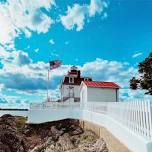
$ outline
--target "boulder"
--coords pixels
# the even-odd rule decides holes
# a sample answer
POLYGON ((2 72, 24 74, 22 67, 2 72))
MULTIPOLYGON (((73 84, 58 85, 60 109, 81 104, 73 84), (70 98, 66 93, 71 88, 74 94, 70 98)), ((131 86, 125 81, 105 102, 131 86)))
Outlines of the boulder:
POLYGON ((52 139, 52 137, 49 137, 45 142, 38 145, 34 147, 35 148, 29 151, 32 152, 43 152, 41 151, 45 152, 46 150, 47 149, 52 150, 49 148, 54 142, 52 139))
POLYGON ((74 145, 70 139, 70 135, 67 133, 66 133, 61 136, 59 138, 58 142, 56 144, 56 149, 61 152, 67 151, 71 149, 75 148, 74 145))
POLYGON ((13 132, 11 132, 7 130, 5 131, 0 133, 0 141, 3 145, 7 145, 7 146, 11 151, 12 152, 26 152, 27 150, 26 144, 23 138, 15 133, 13 132))
POLYGON ((6 145, 0 142, 0 152, 11 152, 10 148, 6 145))
POLYGON ((79 126, 75 126, 75 128, 74 126, 71 132, 71 135, 78 135, 83 133, 83 129, 79 126))
POLYGON ((108 152, 108 150, 105 141, 102 139, 97 139, 99 138, 94 132, 87 130, 89 131, 84 131, 79 125, 79 121, 70 119, 52 122, 50 122, 39 124, 26 124, 26 118, 22 117, 16 117, 9 115, 5 115, 1 117, 0 118, 0 152, 85 152, 108 152))
POLYGON ((96 139, 98 140, 94 143, 96 144, 93 144, 91 147, 90 145, 89 151, 92 152, 108 152, 108 149, 106 145, 106 143, 102 138, 100 139, 96 139))
POLYGON ((52 138, 53 136, 54 140, 56 140, 65 132, 63 130, 59 130, 54 126, 52 126, 51 128, 52 138))

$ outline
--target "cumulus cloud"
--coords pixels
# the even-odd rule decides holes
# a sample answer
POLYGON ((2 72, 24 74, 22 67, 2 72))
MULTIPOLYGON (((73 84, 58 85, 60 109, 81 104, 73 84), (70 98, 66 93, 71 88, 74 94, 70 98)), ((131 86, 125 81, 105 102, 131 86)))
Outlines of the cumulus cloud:
POLYGON ((91 16, 91 17, 95 15, 96 13, 101 14, 99 13, 103 12, 104 8, 107 8, 108 7, 108 3, 107 5, 106 1, 100 0, 91 0, 89 8, 89 16, 91 16))
POLYGON ((95 61, 89 62, 83 65, 83 67, 81 69, 83 73, 83 75, 86 75, 91 77, 95 80, 102 81, 113 81, 119 84, 121 88, 128 87, 130 77, 136 74, 137 73, 137 69, 134 68, 129 65, 129 63, 123 62, 114 61, 110 61, 98 58, 95 61))
POLYGON ((142 55, 144 53, 138 52, 140 53, 136 53, 132 55, 132 58, 136 58, 142 55))
POLYGON ((3 48, 5 47, 0 46, 0 59, 3 59, 8 57, 9 55, 10 57, 10 53, 3 48))
POLYGON ((73 7, 68 6, 68 11, 67 9, 66 15, 64 15, 60 16, 61 22, 66 29, 71 30, 75 27, 76 27, 76 31, 79 31, 83 29, 85 22, 86 18, 95 16, 97 14, 101 14, 104 10, 104 9, 108 7, 108 3, 107 5, 106 1, 102 0, 91 0, 89 5, 87 4, 82 5, 76 4, 73 5, 73 7))
POLYGON ((6 73, 5 75, 1 75, 0 79, 0 83, 3 83, 7 89, 8 88, 22 90, 35 90, 39 88, 40 89, 46 89, 46 82, 41 78, 36 78, 28 77, 25 75, 20 73, 18 74, 6 73))
POLYGON ((10 0, 4 3, 0 3, 0 44, 4 45, 13 43, 14 39, 20 35, 22 33, 24 33, 26 37, 30 37, 31 35, 31 31, 33 31, 39 33, 46 33, 53 22, 53 20, 45 13, 41 10, 43 8, 47 10, 48 11, 50 10, 52 5, 56 5, 55 4, 54 0, 42 0, 44 1, 38 0, 32 0, 28 1, 22 0, 10 0))
MULTIPOLYGON (((48 64, 43 62, 41 62, 33 63, 31 60, 28 64, 21 66, 15 62, 17 64, 13 64, 7 63, 7 66, 5 65, 0 73, 0 82, 4 84, 6 88, 21 90, 30 93, 34 93, 45 90, 46 89, 47 79, 47 74, 48 64), (5 70, 5 75, 4 73, 5 70)), ((129 63, 123 62, 114 61, 110 61, 98 58, 94 61, 86 63, 82 66, 78 66, 84 76, 89 76, 93 78, 93 80, 104 81, 112 81, 118 83, 123 90, 129 88, 129 81, 130 77, 137 74, 137 69, 136 69, 129 65, 129 63)), ((66 74, 71 65, 62 65, 60 68, 53 71, 50 76, 49 88, 53 91, 54 90, 60 85, 60 82, 65 74, 66 74)), ((122 97, 124 93, 125 92, 121 92, 122 97)), ((14 58, 14 60, 18 60, 19 59, 14 58)), ((127 89, 127 94, 129 94, 127 89)))
POLYGON ((20 51, 19 51, 17 55, 17 64, 21 66, 26 65, 31 63, 32 61, 29 57, 27 53, 20 51))
MULTIPOLYGON (((41 61, 33 63, 32 59, 28 56, 28 54, 22 51, 14 51, 7 56, 8 57, 3 59, 3 64, 4 64, 2 69, 0 69, 0 81, 1 87, 2 89, 15 90, 20 94, 36 95, 37 96, 41 95, 44 98, 46 98, 46 84, 49 84, 50 94, 55 98, 59 97, 60 93, 59 89, 60 83, 63 77, 67 72, 70 69, 71 65, 63 65, 59 68, 50 73, 50 79, 48 83, 47 79, 47 75, 48 63, 43 62, 41 61)), ((82 66, 78 66, 78 68, 82 71, 82 75, 85 76, 89 76, 93 78, 93 80, 102 81, 111 81, 115 82, 119 84, 121 88, 120 91, 120 98, 123 99, 135 97, 138 98, 142 97, 144 93, 145 92, 141 91, 136 92, 136 93, 129 89, 129 81, 132 76, 137 75, 137 69, 131 66, 130 64, 126 62, 110 61, 98 58, 96 60, 89 62, 86 63, 82 66)))
POLYGON ((35 90, 46 90, 46 84, 49 83, 49 88, 53 90, 54 88, 55 90, 57 86, 61 80, 62 76, 64 75, 66 70, 66 66, 61 67, 58 69, 54 70, 54 71, 50 76, 50 82, 47 82, 47 71, 49 67, 49 65, 48 63, 40 62, 33 63, 32 59, 30 58, 26 52, 22 51, 12 51, 9 56, 5 57, 2 61, 3 65, 3 67, 4 68, 0 69, 0 84, 2 83, 6 88, 11 89, 23 90, 29 92, 35 90))

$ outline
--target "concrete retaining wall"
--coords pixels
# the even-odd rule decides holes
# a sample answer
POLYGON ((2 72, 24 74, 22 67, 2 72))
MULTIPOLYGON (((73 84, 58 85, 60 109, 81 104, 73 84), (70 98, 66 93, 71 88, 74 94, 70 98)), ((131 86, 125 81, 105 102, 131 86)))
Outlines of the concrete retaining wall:
POLYGON ((104 139, 106 142, 108 148, 110 152, 132 152, 123 144, 109 132, 105 127, 97 125, 87 121, 80 120, 80 126, 85 130, 91 130, 96 133, 99 137, 104 139))

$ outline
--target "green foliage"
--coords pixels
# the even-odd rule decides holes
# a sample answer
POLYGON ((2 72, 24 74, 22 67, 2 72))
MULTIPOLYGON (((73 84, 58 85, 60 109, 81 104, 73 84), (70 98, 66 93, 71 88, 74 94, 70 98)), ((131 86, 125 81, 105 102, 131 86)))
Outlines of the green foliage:
POLYGON ((136 90, 138 88, 144 89, 147 90, 146 94, 148 94, 152 95, 152 53, 150 53, 150 55, 146 58, 145 59, 145 60, 140 63, 139 62, 138 69, 139 67, 138 72, 140 74, 140 78, 137 78, 133 77, 130 81, 130 88, 136 90))
POLYGON ((25 126, 26 122, 27 122, 27 118, 25 117, 17 117, 16 120, 16 124, 18 129, 19 129, 25 126))

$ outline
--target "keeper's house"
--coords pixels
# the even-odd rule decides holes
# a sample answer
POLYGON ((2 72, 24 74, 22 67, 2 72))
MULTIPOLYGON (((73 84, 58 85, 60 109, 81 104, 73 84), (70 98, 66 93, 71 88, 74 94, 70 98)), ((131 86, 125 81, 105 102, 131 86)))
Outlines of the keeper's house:
POLYGON ((81 83, 80 90, 80 102, 118 102, 119 100, 119 88, 120 88, 116 83, 112 82, 105 82, 89 81, 84 81, 81 83))

